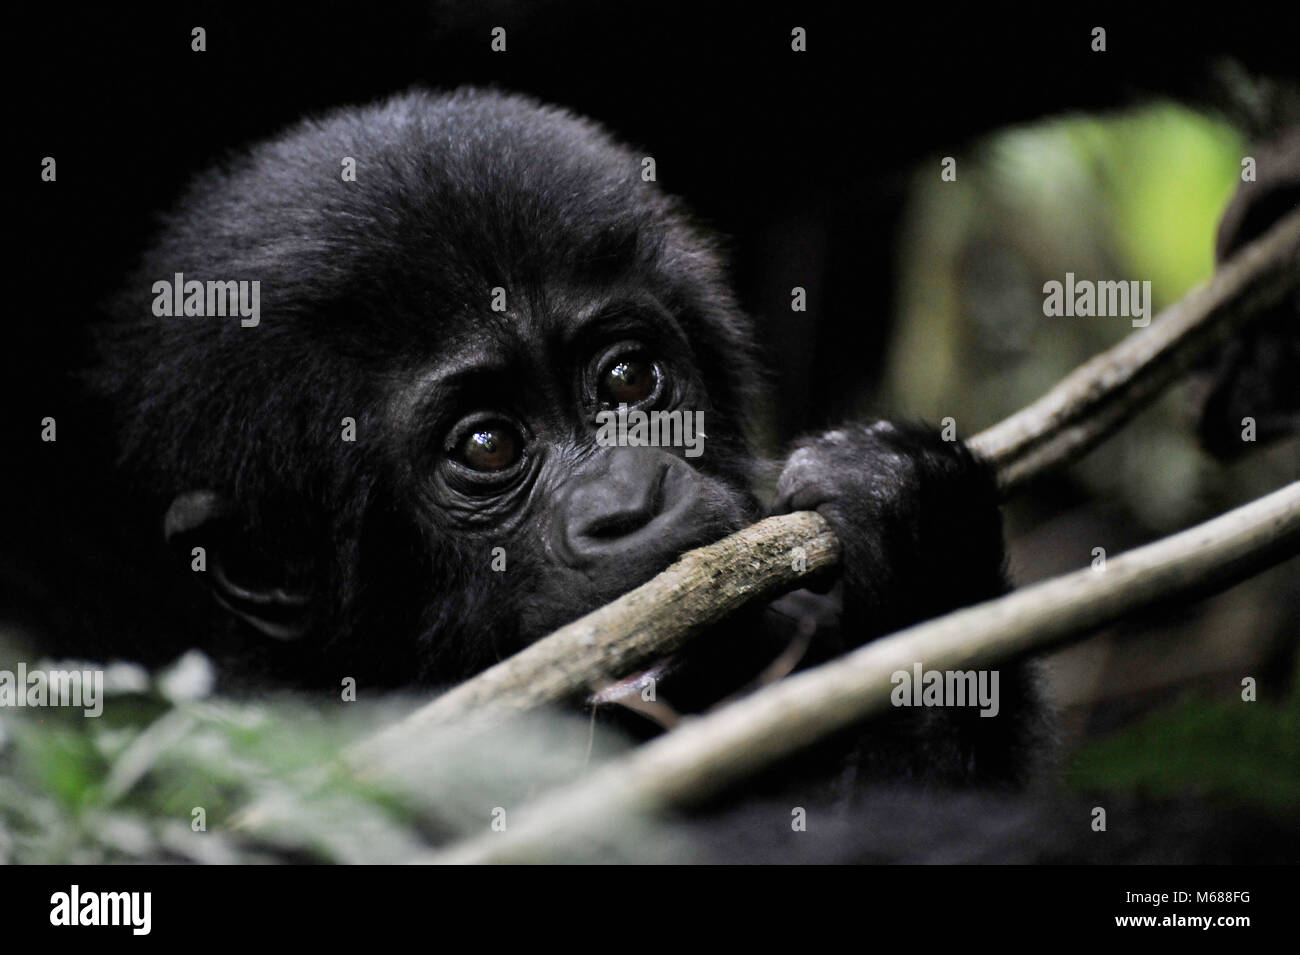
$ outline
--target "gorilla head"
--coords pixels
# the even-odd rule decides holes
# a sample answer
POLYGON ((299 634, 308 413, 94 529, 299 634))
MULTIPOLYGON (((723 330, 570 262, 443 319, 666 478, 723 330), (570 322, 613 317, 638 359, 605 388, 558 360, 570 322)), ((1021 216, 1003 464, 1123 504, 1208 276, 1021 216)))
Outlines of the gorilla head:
POLYGON ((307 121, 198 178, 166 220, 102 338, 98 385, 112 399, 124 465, 153 503, 180 570, 211 590, 208 638, 229 648, 271 645, 266 661, 298 679, 337 681, 341 672, 389 682, 462 678, 648 578, 686 549, 715 539, 753 519, 745 419, 756 382, 749 333, 726 285, 715 252, 673 201, 641 177, 641 160, 588 121, 516 96, 463 90, 446 96, 417 93, 307 121), (702 454, 687 460, 681 448, 601 446, 596 415, 624 404, 631 411, 703 411, 707 437, 702 454), (259 282, 260 321, 204 313, 212 283, 259 282))

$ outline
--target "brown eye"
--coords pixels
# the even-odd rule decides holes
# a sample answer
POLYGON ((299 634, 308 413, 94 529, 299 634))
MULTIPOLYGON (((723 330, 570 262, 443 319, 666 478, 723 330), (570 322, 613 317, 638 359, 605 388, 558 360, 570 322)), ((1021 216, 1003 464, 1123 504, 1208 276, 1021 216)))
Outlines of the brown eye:
POLYGON ((615 406, 622 404, 632 405, 642 402, 653 394, 658 384, 658 369, 654 362, 637 356, 625 356, 617 358, 601 375, 599 382, 599 399, 606 405, 615 406))
POLYGON ((466 436, 459 447, 458 458, 466 466, 476 471, 490 472, 506 469, 518 461, 522 443, 516 431, 504 424, 493 424, 476 428, 466 436))

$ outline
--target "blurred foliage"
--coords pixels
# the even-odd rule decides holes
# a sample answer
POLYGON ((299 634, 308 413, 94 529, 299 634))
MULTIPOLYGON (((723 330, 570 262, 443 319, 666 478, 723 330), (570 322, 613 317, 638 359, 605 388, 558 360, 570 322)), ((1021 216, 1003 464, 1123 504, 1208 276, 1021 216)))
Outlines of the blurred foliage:
MULTIPOLYGON (((957 158, 957 182, 940 182, 938 156, 916 176, 900 250, 900 312, 882 393, 863 400, 863 415, 883 410, 935 421, 950 415, 967 438, 1036 399, 1075 367, 1134 331, 1129 319, 1118 317, 1045 317, 1043 285, 1073 272, 1077 279, 1151 281, 1153 314, 1211 276, 1217 220, 1238 184, 1245 143, 1232 126, 1180 106, 1159 104, 1107 117, 1068 117, 997 132, 957 158)), ((1075 466, 1070 475, 1092 496, 1125 503, 1144 527, 1162 533, 1279 486, 1294 472, 1295 443, 1260 451, 1241 464, 1225 467, 1207 458, 1191 438, 1184 393, 1175 387, 1122 431, 1075 466)))
POLYGON ((402 717, 422 700, 409 695, 388 695, 371 703, 327 701, 318 694, 279 694, 254 701, 210 696, 204 688, 205 658, 193 651, 155 678, 136 667, 117 665, 102 716, 87 719, 80 708, 0 708, 0 863, 206 862, 225 863, 302 861, 390 863, 414 858, 444 839, 487 830, 495 807, 518 808, 539 788, 570 780, 589 758, 606 758, 624 745, 608 733, 593 733, 586 721, 542 715, 506 727, 487 738, 431 740, 400 783, 361 779, 342 759, 347 748, 402 717), (205 830, 194 831, 195 808, 203 809, 205 830))
POLYGON ((146 861, 271 861, 284 851, 330 858, 349 858, 347 841, 360 832, 387 832, 386 848, 400 848, 411 839, 403 832, 412 817, 390 794, 361 785, 345 774, 320 770, 333 765, 341 747, 375 720, 364 708, 320 707, 287 696, 256 702, 226 700, 168 688, 178 671, 207 667, 201 657, 193 653, 154 680, 134 666, 126 686, 109 687, 102 716, 88 719, 79 708, 55 707, 0 709, 0 861, 43 863, 146 861), (292 799, 300 826, 277 846, 261 846, 229 830, 238 809, 273 796, 292 799), (206 813, 206 831, 192 830, 195 807, 206 813), (348 824, 339 829, 322 823, 343 814, 348 824))
POLYGON ((1171 303, 1212 273, 1213 239, 1220 214, 1237 185, 1245 144, 1234 129, 1181 106, 1162 105, 1111 118, 1078 117, 1005 132, 989 141, 975 162, 987 167, 988 186, 997 191, 1000 202, 1067 235, 1075 230, 1093 230, 1098 244, 1114 246, 1106 257, 1115 259, 1124 276, 1151 280, 1159 308, 1171 303))
POLYGON ((1197 695, 1082 748, 1073 758, 1067 782, 1077 789, 1165 797, 1198 794, 1224 803, 1252 805, 1270 811, 1294 816, 1300 808, 1300 696, 1294 693, 1282 701, 1209 700, 1197 695))

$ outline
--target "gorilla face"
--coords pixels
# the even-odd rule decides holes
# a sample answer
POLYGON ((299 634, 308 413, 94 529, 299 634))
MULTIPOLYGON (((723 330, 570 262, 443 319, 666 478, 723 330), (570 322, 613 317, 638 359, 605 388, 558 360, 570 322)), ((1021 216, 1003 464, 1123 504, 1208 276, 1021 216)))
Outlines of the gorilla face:
POLYGON ((102 338, 101 388, 116 407, 129 473, 154 500, 182 569, 210 590, 220 611, 195 617, 232 647, 257 646, 268 664, 297 680, 337 682, 340 672, 386 682, 446 682, 467 676, 652 576, 685 550, 722 536, 755 518, 745 417, 755 380, 750 334, 724 283, 715 254, 671 200, 640 178, 640 159, 585 121, 521 98, 461 91, 444 97, 417 93, 306 123, 200 177, 170 216, 102 338), (188 282, 258 282, 262 315, 255 326, 221 315, 155 315, 148 290, 178 273, 188 282), (626 414, 703 413, 702 453, 688 458, 683 447, 616 447, 600 439, 599 415, 616 409, 626 414))
POLYGON ((692 414, 698 410, 711 422, 709 389, 678 321, 647 291, 608 298, 593 292, 540 295, 516 311, 476 317, 464 323, 469 334, 395 391, 387 419, 401 449, 399 483, 406 490, 415 524, 437 539, 439 548, 455 547, 465 565, 487 572, 479 585, 488 601, 508 605, 515 620, 507 643, 503 624, 494 624, 497 653, 510 652, 649 578, 682 552, 737 529, 754 516, 738 467, 712 451, 709 434, 700 457, 688 460, 682 447, 610 446, 601 439, 600 414, 692 414))

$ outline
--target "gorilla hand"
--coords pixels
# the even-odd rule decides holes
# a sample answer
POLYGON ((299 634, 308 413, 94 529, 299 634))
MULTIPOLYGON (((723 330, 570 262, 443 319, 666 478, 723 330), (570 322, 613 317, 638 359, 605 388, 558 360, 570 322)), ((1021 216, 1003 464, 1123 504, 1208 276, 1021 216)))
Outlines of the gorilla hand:
POLYGON ((1004 551, 996 485, 991 469, 958 441, 947 441, 926 427, 880 421, 868 426, 849 426, 800 442, 787 461, 778 482, 772 513, 814 509, 830 523, 842 546, 841 570, 845 637, 852 646, 911 623, 1006 592, 1004 551))

